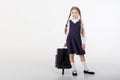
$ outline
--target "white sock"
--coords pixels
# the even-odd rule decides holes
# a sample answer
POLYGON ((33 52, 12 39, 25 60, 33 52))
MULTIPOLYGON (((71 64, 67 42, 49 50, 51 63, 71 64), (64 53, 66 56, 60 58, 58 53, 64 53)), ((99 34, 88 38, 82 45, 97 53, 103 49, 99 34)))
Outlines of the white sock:
POLYGON ((75 63, 71 63, 72 69, 72 70, 76 70, 75 63))
POLYGON ((82 63, 84 70, 88 71, 89 70, 85 61, 82 62, 82 63))

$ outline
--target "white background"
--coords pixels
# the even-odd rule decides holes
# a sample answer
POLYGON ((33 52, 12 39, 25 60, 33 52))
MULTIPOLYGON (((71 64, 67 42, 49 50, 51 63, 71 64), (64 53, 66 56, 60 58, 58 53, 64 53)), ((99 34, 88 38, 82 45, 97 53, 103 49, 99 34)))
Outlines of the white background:
MULTIPOLYGON (((120 77, 119 78, 120 62, 119 64, 120 56, 120 35, 119 37, 120 31, 120 21, 119 23, 120 17, 120 11, 119 7, 120 1, 118 0, 76 0, 78 1, 72 0, 1 0, 0 3, 0 79, 3 80, 26 80, 41 79, 41 76, 45 78, 42 80, 49 80, 48 77, 46 79, 44 76, 48 74, 55 75, 60 74, 58 70, 57 72, 54 68, 54 58, 56 53, 56 49, 63 46, 65 39, 64 34, 64 30, 65 24, 69 14, 70 8, 73 6, 78 6, 81 10, 82 16, 85 26, 87 39, 86 46, 86 59, 88 64, 92 70, 96 71, 97 73, 95 78, 98 80, 99 79, 111 79, 118 80, 120 77), (44 71, 43 73, 41 72, 44 71), (108 73, 110 74, 105 74, 108 73)), ((76 62, 78 68, 82 66, 80 66, 79 58, 76 56, 76 62)), ((51 79, 56 79, 53 75, 51 79)))

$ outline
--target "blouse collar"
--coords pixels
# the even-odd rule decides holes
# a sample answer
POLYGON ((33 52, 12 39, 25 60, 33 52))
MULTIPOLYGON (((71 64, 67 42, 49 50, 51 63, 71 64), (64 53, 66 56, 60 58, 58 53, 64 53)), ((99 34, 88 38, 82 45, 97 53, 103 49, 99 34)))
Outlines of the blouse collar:
POLYGON ((76 18, 70 17, 70 19, 71 21, 75 23, 79 21, 80 19, 79 15, 78 18, 74 19, 76 18))

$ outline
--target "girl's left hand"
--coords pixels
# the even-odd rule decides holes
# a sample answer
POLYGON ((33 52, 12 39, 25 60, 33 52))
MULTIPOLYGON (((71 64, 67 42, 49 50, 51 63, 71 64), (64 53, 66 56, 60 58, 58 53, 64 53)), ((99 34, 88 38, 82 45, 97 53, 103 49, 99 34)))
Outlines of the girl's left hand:
POLYGON ((85 50, 85 44, 82 44, 82 49, 85 50))

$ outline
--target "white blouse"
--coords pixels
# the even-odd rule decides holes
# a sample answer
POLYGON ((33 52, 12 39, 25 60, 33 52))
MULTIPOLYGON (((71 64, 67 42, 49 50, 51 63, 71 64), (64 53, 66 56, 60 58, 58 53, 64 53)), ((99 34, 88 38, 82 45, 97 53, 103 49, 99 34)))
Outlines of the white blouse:
MULTIPOLYGON (((80 17, 79 17, 75 19, 71 17, 70 16, 70 20, 74 23, 78 22, 80 19, 80 17)), ((86 42, 86 34, 83 38, 83 36, 81 36, 82 40, 82 44, 85 44, 86 42)), ((65 36, 66 40, 69 32, 69 21, 68 23, 67 32, 65 36)), ((81 25, 83 25, 80 27, 83 27, 85 31, 85 28, 83 23, 83 21, 81 25)))

